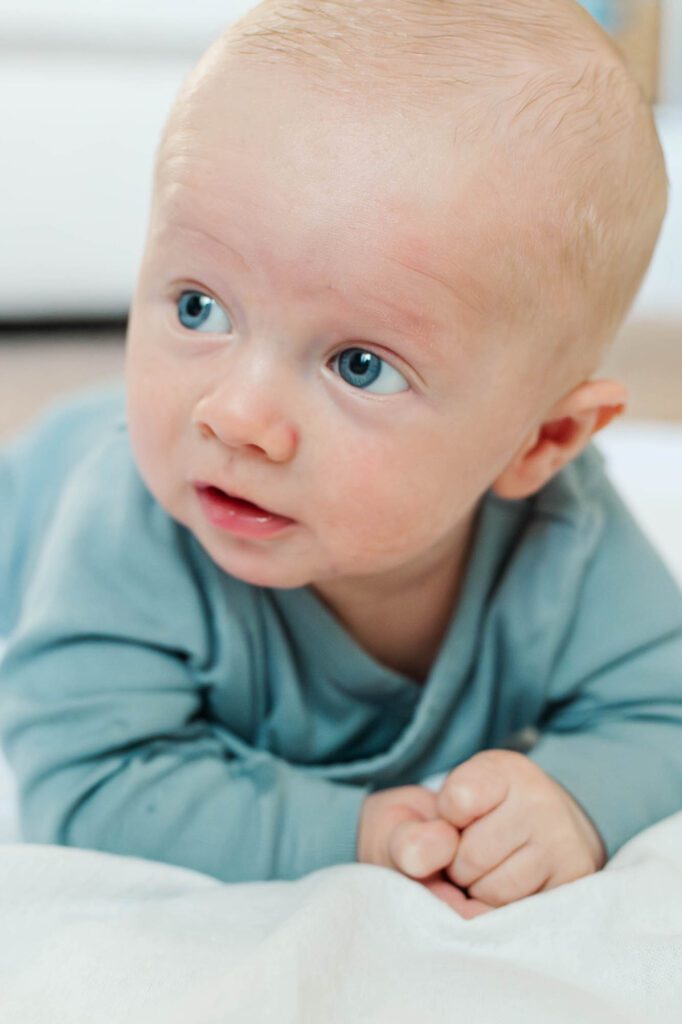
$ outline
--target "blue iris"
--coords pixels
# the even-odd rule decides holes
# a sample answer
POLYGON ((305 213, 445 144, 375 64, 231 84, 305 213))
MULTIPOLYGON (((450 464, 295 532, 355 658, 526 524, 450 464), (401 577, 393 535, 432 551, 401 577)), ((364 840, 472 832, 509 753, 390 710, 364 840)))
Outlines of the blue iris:
POLYGON ((371 394, 395 394, 409 390, 409 385, 405 377, 388 362, 371 352, 357 347, 353 347, 344 350, 332 360, 339 363, 339 371, 343 379, 353 387, 366 390, 378 380, 378 390, 372 391, 371 394))
MULTIPOLYGON (((373 353, 362 348, 354 347, 345 349, 334 358, 333 362, 338 362, 340 376, 351 386, 365 390, 379 380, 379 390, 371 393, 384 394, 394 394, 410 389, 404 376, 386 361, 373 353)), ((231 327, 229 318, 219 303, 206 294, 196 290, 189 290, 182 293, 178 302, 178 319, 185 328, 192 331, 218 333, 225 332, 230 333, 231 327), (215 313, 219 322, 210 322, 215 313)))
POLYGON ((209 296, 199 291, 186 291, 181 296, 179 302, 178 317, 183 326, 191 330, 201 329, 209 320, 214 310, 219 311, 222 315, 223 326, 220 326, 220 316, 218 326, 209 326, 205 329, 211 332, 230 331, 229 320, 219 304, 209 296))
POLYGON ((339 366, 340 372, 347 372, 349 376, 348 383, 356 386, 360 385, 367 386, 377 380, 381 373, 382 360, 373 353, 357 348, 350 348, 343 351, 339 357, 339 366))

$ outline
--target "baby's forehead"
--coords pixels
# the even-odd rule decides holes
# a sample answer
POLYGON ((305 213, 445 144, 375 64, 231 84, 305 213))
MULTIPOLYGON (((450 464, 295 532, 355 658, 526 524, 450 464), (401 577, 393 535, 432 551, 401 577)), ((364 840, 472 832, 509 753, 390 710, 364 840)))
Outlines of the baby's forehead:
MULTIPOLYGON (((284 207, 317 220, 321 251, 342 242, 355 230, 355 246, 340 250, 346 263, 369 246, 367 230, 384 217, 388 227, 399 221, 404 233, 382 233, 385 261, 411 268, 413 282, 456 282, 461 294, 486 296, 480 305, 508 324, 507 339, 526 332, 557 341, 547 347, 547 360, 565 337, 607 337, 634 294, 665 211, 665 167, 649 108, 614 43, 574 0, 462 0, 445 4, 437 0, 317 0, 267 0, 211 47, 187 83, 168 123, 168 139, 180 138, 170 161, 174 170, 194 156, 209 176, 226 154, 235 159, 245 134, 258 142, 250 156, 256 208, 274 216, 253 237, 267 238, 278 225, 277 211, 284 207), (280 207, 268 206, 270 189, 259 186, 260 163, 277 163, 269 185, 280 207), (451 168, 475 167, 467 191, 451 168), (398 187, 408 177, 409 220, 398 187), (327 163, 305 164, 305 153, 315 162, 325 144, 327 163)), ((162 140, 157 166, 165 171, 168 146, 162 140)), ((306 256, 311 266, 319 259, 314 244, 306 256)), ((358 272, 365 273, 367 262, 356 259, 358 272)))
MULTIPOLYGON (((575 54, 555 67, 535 40, 532 60, 507 59, 489 85, 484 69, 461 56, 465 87, 432 81, 417 103, 407 99, 402 77, 399 90, 381 67, 363 71, 363 87, 354 74, 340 80, 335 71, 293 67, 288 58, 270 63, 263 55, 217 48, 192 87, 176 121, 180 139, 174 159, 193 154, 206 173, 223 179, 233 192, 237 164, 276 226, 278 211, 270 196, 317 218, 321 230, 332 231, 339 243, 353 230, 360 246, 372 242, 367 230, 379 231, 395 262, 418 267, 425 280, 457 278, 472 303, 510 320, 537 304, 540 291, 547 306, 550 302, 550 285, 558 280, 563 297, 575 286, 571 250, 581 230, 581 219, 604 200, 597 170, 607 151, 601 142, 619 116, 607 117, 605 96, 619 85, 618 77, 608 81, 615 62, 607 55, 575 54), (419 264, 414 257, 425 248, 427 257, 419 264)), ((462 2, 462 9, 487 6, 462 2)))
MULTIPOLYGON (((219 146, 260 130, 263 147, 282 153, 283 166, 297 140, 312 149, 316 137, 328 139, 327 150, 340 167, 349 167, 349 154, 357 187, 364 185, 360 171, 370 180, 374 169, 397 189, 405 165, 415 184, 437 201, 439 163, 444 155, 457 170, 469 163, 478 167, 481 181, 491 183, 501 206, 506 206, 513 216, 526 185, 533 183, 539 216, 543 203, 557 207, 577 183, 574 168, 599 162, 599 147, 591 142, 603 135, 603 123, 609 120, 607 98, 618 91, 615 78, 605 90, 604 79, 609 77, 609 61, 601 64, 591 55, 560 69, 538 54, 515 74, 513 61, 489 84, 483 75, 461 88, 444 82, 429 92, 423 106, 414 95, 409 103, 395 84, 380 68, 362 73, 368 78, 364 90, 358 81, 340 84, 335 71, 321 90, 319 78, 306 71, 228 53, 206 67, 203 81, 199 75, 189 103, 181 104, 177 122, 185 149, 205 150, 207 162, 219 160, 219 146)), ((323 164, 318 187, 324 188, 329 165, 323 164)), ((300 182, 301 189, 316 177, 311 171, 300 182)), ((460 186, 456 173, 452 176, 453 191, 460 186)), ((628 118, 623 112, 616 129, 628 118)))
MULTIPOLYGON (((282 283, 281 264, 285 263, 293 286, 302 289, 309 275, 311 290, 328 280, 330 289, 346 285, 375 294, 409 317, 422 336, 447 329, 448 320, 465 325, 472 337, 497 320, 508 322, 524 309, 523 290, 516 276, 524 247, 518 188, 488 153, 477 153, 468 144, 454 154, 432 132, 416 131, 417 151, 401 125, 383 144, 390 150, 395 145, 392 173, 385 173, 379 145, 372 145, 373 167, 358 167, 358 157, 367 152, 356 124, 357 154, 351 153, 344 125, 326 127, 328 135, 318 151, 319 131, 307 138, 284 132, 285 145, 255 146, 239 128, 239 147, 215 145, 216 137, 209 131, 193 137, 192 155, 183 152, 182 139, 168 150, 167 164, 160 169, 161 221, 183 224, 218 239, 210 248, 218 260, 221 243, 246 247, 250 262, 282 283)), ((528 211, 537 235, 537 211, 528 211)), ((536 285, 541 273, 538 266, 532 276, 536 285)))

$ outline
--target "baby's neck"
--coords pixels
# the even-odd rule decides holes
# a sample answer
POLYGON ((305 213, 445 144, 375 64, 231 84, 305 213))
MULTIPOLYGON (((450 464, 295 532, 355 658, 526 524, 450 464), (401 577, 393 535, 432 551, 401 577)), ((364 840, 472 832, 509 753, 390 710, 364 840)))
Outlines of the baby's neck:
POLYGON ((446 558, 439 554, 432 571, 411 582, 404 580, 398 586, 394 580, 381 591, 374 582, 371 589, 362 585, 364 580, 335 580, 314 584, 312 588, 360 646, 380 663, 405 675, 421 684, 426 682, 439 652, 450 622, 459 602, 464 576, 471 552, 475 530, 476 509, 462 526, 455 546, 446 558))

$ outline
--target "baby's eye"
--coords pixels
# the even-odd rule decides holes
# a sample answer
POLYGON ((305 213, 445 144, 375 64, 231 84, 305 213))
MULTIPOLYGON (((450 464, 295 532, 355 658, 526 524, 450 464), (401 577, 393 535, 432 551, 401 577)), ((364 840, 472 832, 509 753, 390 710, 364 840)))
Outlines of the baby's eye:
POLYGON ((204 293, 197 291, 187 291, 182 293, 178 302, 178 319, 183 326, 189 329, 215 333, 230 332, 231 326, 229 319, 220 305, 213 299, 204 293), (213 311, 218 311, 217 317, 213 316, 213 324, 211 318, 213 311))
POLYGON ((333 358, 332 363, 338 362, 342 378, 353 386, 366 390, 370 384, 378 383, 378 390, 374 391, 375 394, 393 394, 408 390, 409 385, 404 376, 400 373, 387 362, 373 353, 359 348, 347 348, 333 358), (397 386, 402 383, 404 387, 397 386))

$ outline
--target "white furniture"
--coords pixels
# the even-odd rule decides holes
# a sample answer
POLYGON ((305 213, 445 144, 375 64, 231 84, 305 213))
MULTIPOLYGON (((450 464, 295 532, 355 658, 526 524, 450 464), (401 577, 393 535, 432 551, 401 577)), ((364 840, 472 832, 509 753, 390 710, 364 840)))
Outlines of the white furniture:
MULTIPOLYGON (((3 142, 0 170, 0 320, 81 319, 125 316, 130 303, 146 231, 154 153, 165 118, 182 81, 209 43, 254 5, 253 0, 202 0, 198 3, 164 0, 164 4, 142 4, 133 0, 1 0, 0 15, 0 136, 3 142)), ((682 6, 678 0, 667 0, 664 39, 664 105, 658 114, 673 185, 672 207, 653 267, 633 314, 682 318, 682 67, 675 54, 682 51, 682 6)))
POLYGON ((0 320, 87 319, 124 316, 129 306, 146 230, 153 158, 163 122, 185 75, 216 36, 255 5, 252 0, 204 0, 194 4, 173 0, 153 5, 127 0, 2 0, 0 11, 0 136, 4 140, 0 171, 0 320))

